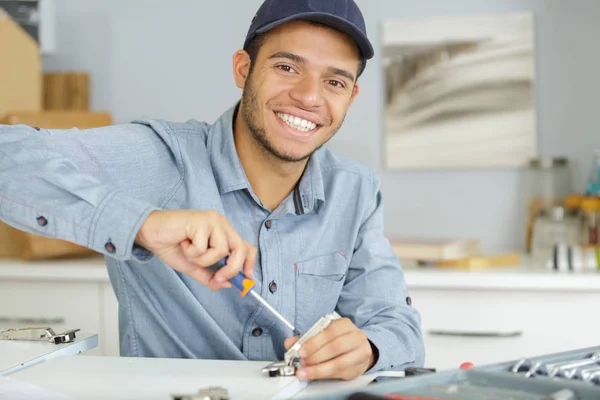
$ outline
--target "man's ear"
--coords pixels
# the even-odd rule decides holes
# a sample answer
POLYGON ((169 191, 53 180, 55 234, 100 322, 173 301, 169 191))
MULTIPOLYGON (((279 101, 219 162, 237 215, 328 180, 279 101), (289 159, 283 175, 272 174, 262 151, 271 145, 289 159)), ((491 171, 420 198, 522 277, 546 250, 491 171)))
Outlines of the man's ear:
POLYGON ((233 56, 233 72, 235 81, 238 88, 243 89, 247 78, 249 73, 251 62, 249 54, 245 50, 240 50, 235 52, 233 56))
POLYGON ((357 84, 355 84, 353 88, 353 89, 350 101, 350 105, 352 104, 356 97, 359 93, 359 85, 357 84))

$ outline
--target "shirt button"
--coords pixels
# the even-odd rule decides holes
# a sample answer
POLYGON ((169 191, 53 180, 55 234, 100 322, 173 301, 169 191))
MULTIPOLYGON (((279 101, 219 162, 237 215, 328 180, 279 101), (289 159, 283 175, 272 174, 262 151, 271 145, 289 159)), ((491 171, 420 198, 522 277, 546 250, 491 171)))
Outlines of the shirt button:
POLYGON ((40 217, 36 217, 38 218, 36 219, 39 226, 45 227, 48 223, 47 219, 45 217, 41 216, 40 217))
POLYGON ((271 281, 269 285, 269 290, 272 294, 276 292, 277 290, 277 285, 275 281, 271 281))
POLYGON ((265 223, 265 227, 268 229, 270 229, 272 225, 272 221, 271 220, 267 220, 265 223))
POLYGON ((116 252, 116 248, 112 242, 110 241, 109 241, 105 244, 105 248, 108 253, 113 254, 116 252))
POLYGON ((257 337, 261 336, 263 332, 262 328, 258 327, 259 328, 255 328, 252 332, 252 336, 257 337))

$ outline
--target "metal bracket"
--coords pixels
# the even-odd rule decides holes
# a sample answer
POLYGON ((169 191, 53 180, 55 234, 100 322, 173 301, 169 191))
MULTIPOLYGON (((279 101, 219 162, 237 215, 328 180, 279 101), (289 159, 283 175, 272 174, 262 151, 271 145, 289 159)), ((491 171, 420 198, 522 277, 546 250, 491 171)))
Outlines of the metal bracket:
POLYGON ((210 387, 202 390, 195 394, 185 395, 172 395, 172 400, 229 400, 229 395, 226 389, 219 387, 210 387))
POLYGON ((80 331, 80 329, 76 329, 57 334, 50 327, 31 327, 27 328, 0 330, 0 340, 13 340, 36 341, 48 341, 55 344, 68 343, 73 342, 76 337, 75 332, 80 331))
POLYGON ((297 342, 285 353, 283 361, 276 361, 268 365, 262 369, 262 372, 267 372, 270 377, 285 376, 294 376, 298 368, 300 368, 300 357, 298 356, 298 352, 301 347, 306 341, 320 333, 329 326, 332 321, 340 318, 339 314, 332 312, 321 317, 310 329, 300 336, 297 342))

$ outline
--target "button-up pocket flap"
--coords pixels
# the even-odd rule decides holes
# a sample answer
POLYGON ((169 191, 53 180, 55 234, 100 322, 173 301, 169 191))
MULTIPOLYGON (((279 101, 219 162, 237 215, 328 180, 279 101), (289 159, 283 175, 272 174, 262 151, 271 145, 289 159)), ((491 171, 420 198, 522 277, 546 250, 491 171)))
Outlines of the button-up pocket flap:
POLYGON ((335 252, 310 259, 296 264, 298 270, 298 274, 303 275, 311 275, 333 280, 340 280, 344 278, 347 272, 348 264, 344 256, 339 252, 335 252))

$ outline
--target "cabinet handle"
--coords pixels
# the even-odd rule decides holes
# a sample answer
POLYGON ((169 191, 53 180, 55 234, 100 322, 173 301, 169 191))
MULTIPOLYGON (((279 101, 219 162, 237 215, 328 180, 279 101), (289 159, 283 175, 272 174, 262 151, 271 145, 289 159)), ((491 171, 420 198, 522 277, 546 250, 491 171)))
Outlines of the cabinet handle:
POLYGON ((522 331, 506 331, 502 332, 498 331, 462 331, 440 330, 430 330, 427 332, 431 335, 442 336, 468 337, 518 337, 522 336, 522 331))
POLYGON ((64 324, 66 320, 62 317, 54 318, 44 318, 22 317, 0 317, 0 323, 5 324, 27 324, 31 325, 44 326, 48 325, 51 327, 53 326, 51 325, 64 324))

